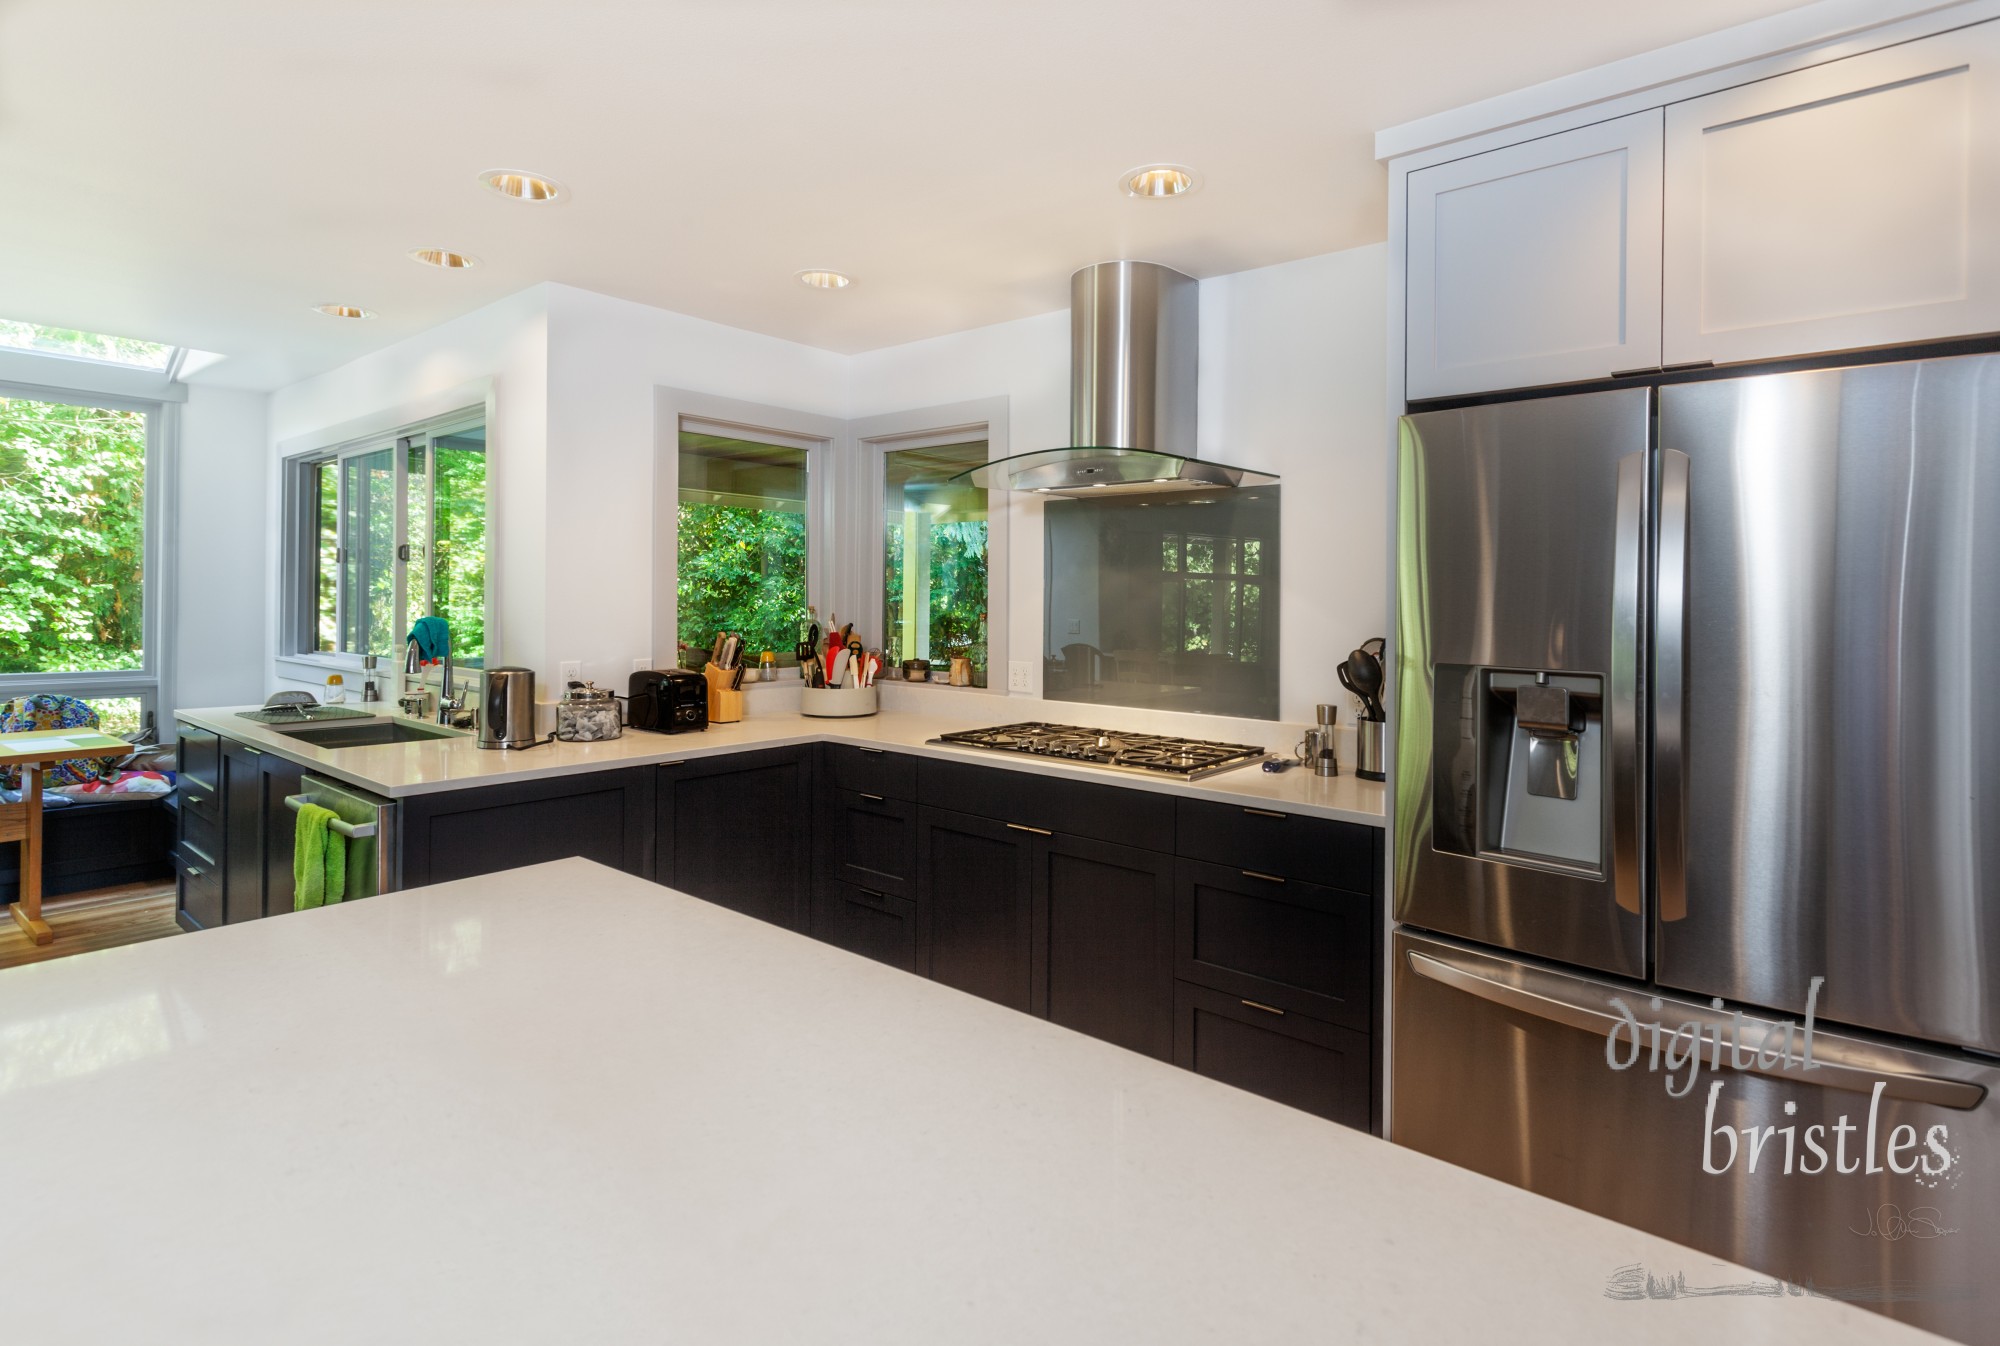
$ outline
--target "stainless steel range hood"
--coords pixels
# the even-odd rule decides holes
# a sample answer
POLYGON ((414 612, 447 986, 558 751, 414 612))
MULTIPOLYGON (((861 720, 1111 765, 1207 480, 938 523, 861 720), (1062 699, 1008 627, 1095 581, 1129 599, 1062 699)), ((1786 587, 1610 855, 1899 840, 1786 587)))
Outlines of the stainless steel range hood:
POLYGON ((1117 493, 1153 493, 1273 484, 1278 477, 1195 458, 1198 296, 1196 280, 1159 264, 1115 260, 1082 269, 1072 277, 1071 446, 1015 455, 969 471, 959 478, 979 487, 1078 497, 1117 493))

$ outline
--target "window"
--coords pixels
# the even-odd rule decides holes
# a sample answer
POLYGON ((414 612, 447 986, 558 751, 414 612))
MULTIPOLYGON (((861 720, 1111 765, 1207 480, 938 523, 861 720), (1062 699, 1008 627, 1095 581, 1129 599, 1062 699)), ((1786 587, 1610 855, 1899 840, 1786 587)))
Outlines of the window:
POLYGON ((45 396, 0 396, 0 700, 47 691, 91 699, 107 728, 119 733, 142 726, 151 711, 159 674, 151 633, 158 629, 146 576, 151 530, 148 500, 156 409, 68 400, 53 393, 45 396))
POLYGON ((0 346, 166 372, 173 359, 175 348, 164 344, 67 329, 54 328, 0 319, 0 346))
POLYGON ((768 648, 782 664, 793 664, 806 613, 807 555, 808 449, 802 444, 779 444, 748 438, 682 420, 678 459, 677 640, 684 655, 708 650, 718 632, 741 633, 751 657, 768 648))
POLYGON ((883 453, 884 503, 884 652, 887 659, 924 658, 937 661, 963 656, 971 660, 973 686, 988 684, 988 574, 989 522, 987 490, 950 479, 987 461, 988 442, 981 440, 940 446, 891 449, 883 453))
POLYGON ((293 653, 396 656, 416 618, 433 614, 448 622, 454 663, 482 667, 487 653, 487 458, 483 415, 462 415, 321 455, 292 460, 288 516, 302 526, 300 602, 293 653))
POLYGON ((1045 507, 1046 583, 1045 692, 1048 698, 1272 719, 1278 715, 1278 576, 1280 487, 1246 490, 1048 502, 1045 507))

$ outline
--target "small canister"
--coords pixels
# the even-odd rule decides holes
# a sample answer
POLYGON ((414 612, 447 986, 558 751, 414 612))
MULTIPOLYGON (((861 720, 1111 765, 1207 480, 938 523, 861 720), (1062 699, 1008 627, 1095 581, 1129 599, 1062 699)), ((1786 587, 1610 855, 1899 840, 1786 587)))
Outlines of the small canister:
POLYGON ((567 742, 593 742, 622 738, 623 719, 616 694, 587 683, 571 682, 565 696, 557 705, 556 739, 567 742))
POLYGON ((1374 781, 1384 781, 1386 777, 1384 730, 1386 726, 1382 719, 1363 719, 1356 721, 1356 777, 1374 781))

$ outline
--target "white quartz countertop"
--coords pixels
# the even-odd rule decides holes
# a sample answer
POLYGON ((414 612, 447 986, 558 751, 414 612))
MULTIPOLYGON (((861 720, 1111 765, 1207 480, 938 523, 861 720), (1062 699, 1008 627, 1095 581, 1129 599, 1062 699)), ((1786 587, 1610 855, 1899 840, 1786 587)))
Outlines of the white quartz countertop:
MULTIPOLYGON (((1385 786, 1350 774, 1325 779, 1300 766, 1274 775, 1251 764, 1193 783, 1018 754, 936 745, 927 742, 943 733, 1031 718, 1003 701, 989 710, 937 713, 893 711, 851 719, 814 718, 786 712, 758 714, 737 723, 712 725, 704 732, 667 735, 631 730, 615 741, 588 744, 559 742, 519 750, 481 750, 471 735, 415 742, 322 750, 237 713, 251 706, 175 710, 176 718, 233 738, 380 795, 393 798, 507 782, 537 780, 606 769, 679 761, 740 751, 825 741, 846 743, 1202 799, 1264 807, 1379 827, 1385 825, 1385 786)), ((1096 719, 1114 718, 1093 706, 1096 719)))
POLYGON ((4 1336, 23 1343, 702 1343, 1222 1343, 1871 1342, 1936 1340, 1839 1302, 1801 1296, 1613 1300, 1604 1289, 1620 1267, 1705 1285, 1764 1281, 1755 1273, 582 860, 572 860, 0 972, 0 1240, 14 1277, 4 1336))

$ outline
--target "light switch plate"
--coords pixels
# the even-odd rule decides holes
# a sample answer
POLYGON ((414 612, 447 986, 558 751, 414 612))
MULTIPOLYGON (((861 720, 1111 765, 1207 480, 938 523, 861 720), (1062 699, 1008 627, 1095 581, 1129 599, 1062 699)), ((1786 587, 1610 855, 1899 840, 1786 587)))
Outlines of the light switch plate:
POLYGON ((559 668, 559 681, 565 689, 569 681, 581 681, 581 662, 576 660, 560 661, 559 668))
POLYGON ((1008 691, 1013 692, 1033 692, 1033 664, 1029 661, 1010 661, 1008 667, 1008 691))

